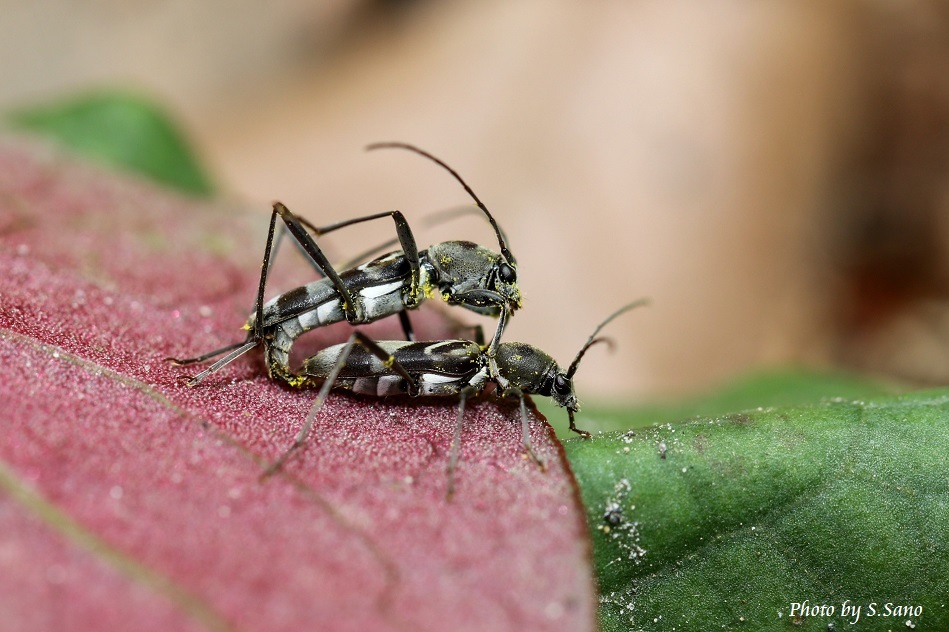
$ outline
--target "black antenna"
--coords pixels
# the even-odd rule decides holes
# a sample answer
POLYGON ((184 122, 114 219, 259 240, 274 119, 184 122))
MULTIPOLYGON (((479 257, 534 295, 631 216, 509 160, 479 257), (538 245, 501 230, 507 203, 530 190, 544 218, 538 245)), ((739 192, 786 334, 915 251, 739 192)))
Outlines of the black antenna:
POLYGON ((600 338, 596 338, 597 334, 610 322, 620 315, 634 308, 648 304, 648 299, 639 299, 622 307, 616 311, 599 324, 577 355, 566 372, 567 378, 572 378, 579 366, 580 361, 588 349, 593 345, 599 342, 605 342, 609 343, 609 339, 600 338))
POLYGON ((516 266, 515 259, 507 247, 505 237, 498 224, 487 208, 474 192, 458 173, 441 160, 429 153, 413 145, 400 142, 380 142, 371 144, 366 147, 367 151, 383 148, 402 148, 419 154, 431 160, 445 169, 459 182, 487 217, 495 231, 499 244, 501 253, 509 265, 516 266))

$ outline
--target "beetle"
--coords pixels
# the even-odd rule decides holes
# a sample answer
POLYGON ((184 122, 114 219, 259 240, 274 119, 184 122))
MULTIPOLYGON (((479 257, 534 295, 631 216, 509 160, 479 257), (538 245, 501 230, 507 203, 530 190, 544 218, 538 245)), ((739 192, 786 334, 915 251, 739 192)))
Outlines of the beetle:
POLYGON ((325 348, 305 360, 299 373, 299 387, 320 387, 315 401, 292 445, 266 470, 265 476, 278 471, 295 450, 303 446, 332 388, 379 397, 406 395, 417 397, 459 396, 459 404, 448 469, 449 497, 454 491, 454 474, 459 452, 466 400, 479 394, 492 383, 502 398, 517 398, 519 402, 525 451, 539 465, 544 466, 531 447, 524 395, 536 395, 549 397, 568 412, 570 430, 587 438, 592 435, 576 426, 575 414, 581 409, 572 380, 586 351, 596 343, 610 340, 596 337, 606 325, 622 313, 647 303, 644 298, 623 306, 599 324, 565 371, 549 354, 529 344, 517 342, 500 342, 492 356, 487 347, 469 340, 459 339, 430 342, 396 341, 376 341, 359 331, 354 332, 346 342, 325 348))
POLYGON ((500 254, 469 241, 444 241, 421 251, 403 214, 397 210, 356 218, 319 228, 293 213, 279 201, 273 205, 254 310, 244 325, 247 335, 245 340, 193 358, 169 360, 179 365, 193 364, 226 354, 204 371, 188 379, 188 385, 193 386, 259 344, 264 344, 269 376, 296 388, 306 381, 290 368, 289 355, 295 340, 308 331, 344 320, 353 325, 365 324, 388 316, 399 315, 407 340, 414 338, 406 311, 414 309, 427 298, 439 295, 445 302, 500 319, 488 351, 493 354, 499 343, 508 319, 522 304, 514 257, 508 248, 504 234, 488 209, 456 171, 430 153, 405 143, 389 142, 369 145, 367 149, 400 148, 415 152, 443 167, 460 183, 492 225, 498 240, 500 254), (335 270, 314 238, 357 223, 388 217, 393 219, 402 250, 388 253, 356 267, 340 271, 335 270), (264 294, 275 243, 274 235, 278 216, 286 229, 324 278, 286 292, 264 303, 264 294))

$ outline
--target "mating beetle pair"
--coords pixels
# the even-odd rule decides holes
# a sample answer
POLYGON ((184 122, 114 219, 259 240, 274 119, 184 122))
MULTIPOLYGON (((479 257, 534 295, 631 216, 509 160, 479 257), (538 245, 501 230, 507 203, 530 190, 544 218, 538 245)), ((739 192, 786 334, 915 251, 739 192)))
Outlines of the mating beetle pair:
POLYGON ((194 358, 170 360, 178 364, 192 364, 227 354, 187 382, 191 387, 257 345, 263 345, 270 377, 296 388, 320 386, 319 394, 292 446, 267 471, 275 472, 304 441, 332 387, 370 395, 459 396, 460 401, 449 463, 449 495, 457 461, 466 399, 482 392, 492 382, 502 396, 519 398, 525 451, 541 465, 530 444, 524 394, 548 396, 569 412, 570 429, 584 436, 590 435, 576 427, 574 415, 579 409, 572 379, 586 350, 601 339, 595 337, 611 319, 643 302, 637 301, 621 308, 598 326, 565 372, 546 352, 527 344, 499 342, 510 315, 521 306, 515 260, 496 221, 475 193, 451 167, 425 151, 403 143, 379 143, 368 148, 398 147, 415 152, 445 168, 464 188, 495 229, 500 254, 466 241, 441 242, 419 252, 409 225, 400 211, 380 213, 318 228, 276 202, 272 211, 254 311, 244 326, 248 333, 245 340, 194 358), (466 340, 415 342, 407 312, 438 293, 447 303, 499 318, 495 334, 487 345, 466 340), (313 239, 348 225, 391 216, 402 249, 350 269, 336 271, 313 239), (289 355, 294 341, 309 330, 345 320, 356 326, 396 314, 400 318, 407 341, 375 341, 356 330, 346 343, 325 348, 306 360, 298 371, 290 368, 289 355), (263 302, 271 259, 276 249, 275 235, 278 218, 323 278, 263 302))

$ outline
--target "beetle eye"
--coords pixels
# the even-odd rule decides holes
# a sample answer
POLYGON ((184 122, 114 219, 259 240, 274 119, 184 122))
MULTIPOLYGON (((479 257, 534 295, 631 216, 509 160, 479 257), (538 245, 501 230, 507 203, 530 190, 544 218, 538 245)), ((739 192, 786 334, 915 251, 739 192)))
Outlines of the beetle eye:
POLYGON ((570 379, 561 374, 558 374, 555 379, 554 384, 554 389, 556 393, 562 396, 566 396, 571 392, 571 388, 570 379))
POLYGON ((511 283, 515 282, 516 278, 516 273, 514 269, 508 264, 502 262, 499 267, 499 277, 503 282, 507 283, 511 283))

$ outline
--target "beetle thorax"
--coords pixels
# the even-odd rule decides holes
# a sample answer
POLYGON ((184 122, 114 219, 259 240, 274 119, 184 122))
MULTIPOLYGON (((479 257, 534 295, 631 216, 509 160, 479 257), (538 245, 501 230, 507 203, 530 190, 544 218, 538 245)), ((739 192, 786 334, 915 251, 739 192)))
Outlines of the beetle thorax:
POLYGON ((479 312, 494 316, 498 315, 503 303, 512 311, 520 307, 521 301, 519 289, 515 278, 510 281, 502 280, 500 271, 505 267, 513 276, 513 270, 500 255, 470 241, 448 241, 432 245, 427 251, 429 261, 437 273, 437 285, 446 301, 453 304, 460 304, 479 312))

